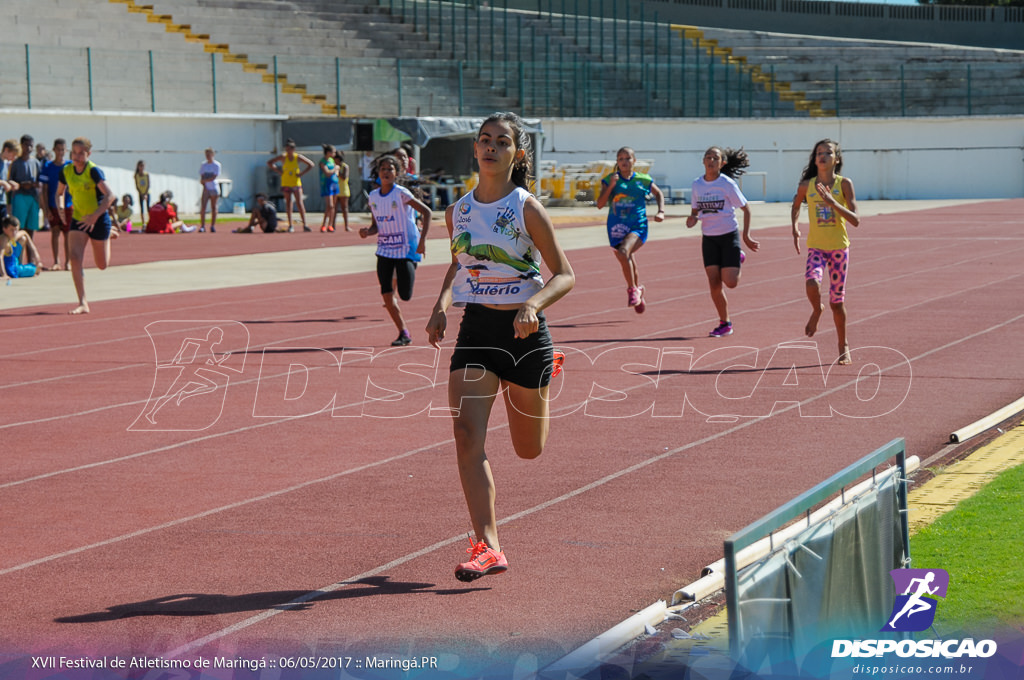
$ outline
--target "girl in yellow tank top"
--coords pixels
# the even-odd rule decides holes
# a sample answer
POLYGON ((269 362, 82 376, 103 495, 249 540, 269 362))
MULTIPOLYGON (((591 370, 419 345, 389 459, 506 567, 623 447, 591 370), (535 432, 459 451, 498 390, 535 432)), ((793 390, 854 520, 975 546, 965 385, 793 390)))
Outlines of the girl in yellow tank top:
POLYGON ((829 275, 829 299, 837 334, 839 353, 838 363, 845 366, 852 362, 846 334, 847 316, 845 304, 845 291, 849 260, 849 240, 846 225, 859 226, 853 181, 838 174, 843 166, 839 143, 826 138, 815 145, 793 201, 791 212, 791 222, 795 248, 800 253, 800 232, 798 221, 802 204, 807 202, 810 222, 807 243, 807 263, 805 273, 806 295, 812 307, 812 313, 805 327, 805 334, 809 337, 815 335, 824 306, 821 300, 821 288, 825 270, 829 275))
POLYGON ((306 215, 302 191, 301 176, 314 167, 315 163, 305 156, 296 152, 296 143, 291 139, 287 139, 285 145, 285 153, 277 156, 267 162, 267 167, 272 171, 281 175, 281 188, 286 207, 289 233, 294 231, 292 217, 293 200, 298 207, 304 231, 313 231, 306 223, 306 215))

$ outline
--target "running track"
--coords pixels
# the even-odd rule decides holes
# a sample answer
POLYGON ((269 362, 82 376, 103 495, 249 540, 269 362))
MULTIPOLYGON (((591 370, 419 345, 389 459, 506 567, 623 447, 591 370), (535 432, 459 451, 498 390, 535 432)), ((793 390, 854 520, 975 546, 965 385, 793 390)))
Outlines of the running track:
MULTIPOLYGON (((802 334, 809 308, 803 294, 803 266, 785 226, 757 230, 762 252, 748 256, 740 288, 730 292, 736 334, 721 341, 705 337, 715 322, 695 238, 653 242, 639 254, 649 311, 641 316, 626 308, 618 265, 605 246, 570 252, 578 288, 548 313, 556 343, 569 354, 547 451, 537 461, 519 461, 511 451, 500 406, 493 415, 489 452, 496 479, 502 542, 512 566, 507 574, 463 585, 451 575, 467 544, 468 519, 455 468, 450 422, 427 408, 445 406, 446 359, 421 346, 389 351, 394 330, 381 307, 373 273, 99 303, 88 318, 67 318, 68 304, 3 311, 0 526, 0 676, 46 678, 57 673, 28 669, 28 655, 143 655, 168 659, 334 656, 438 656, 444 676, 462 677, 497 667, 518 672, 544 665, 698 576, 700 568, 720 557, 723 538, 894 437, 906 437, 908 452, 925 458, 943 447, 950 432, 1020 397, 1024 297, 1022 199, 871 217, 854 233, 848 300, 853 367, 831 366, 837 350, 828 310, 811 345, 802 334), (161 409, 148 426, 142 416, 169 385, 169 363, 187 337, 203 339, 214 326, 225 332, 219 389, 161 409), (361 403, 366 384, 378 400, 405 392, 405 399, 361 403)), ((419 270, 415 299, 404 307, 414 329, 422 328, 445 270, 429 265, 419 270)))

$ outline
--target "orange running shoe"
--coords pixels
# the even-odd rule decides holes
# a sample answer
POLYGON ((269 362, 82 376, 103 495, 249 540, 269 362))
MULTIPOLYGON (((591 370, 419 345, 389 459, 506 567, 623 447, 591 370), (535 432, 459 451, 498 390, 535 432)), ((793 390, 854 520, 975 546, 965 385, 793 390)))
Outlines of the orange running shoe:
POLYGON ((508 568, 508 564, 503 552, 497 552, 490 548, 485 542, 481 541, 474 544, 472 538, 470 538, 471 547, 466 552, 471 554, 471 559, 467 562, 459 564, 455 571, 456 578, 461 581, 470 582, 487 575, 504 573, 508 568))
POLYGON ((566 358, 564 353, 558 350, 554 350, 553 355, 551 379, 552 379, 562 372, 564 363, 566 358))

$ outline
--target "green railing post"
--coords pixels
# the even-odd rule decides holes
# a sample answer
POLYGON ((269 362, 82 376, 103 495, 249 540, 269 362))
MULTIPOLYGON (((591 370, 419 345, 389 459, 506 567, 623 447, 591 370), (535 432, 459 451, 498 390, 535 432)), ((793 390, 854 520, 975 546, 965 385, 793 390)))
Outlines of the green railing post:
POLYGON ((452 57, 453 59, 457 58, 456 33, 457 35, 457 19, 456 6, 454 0, 451 0, 451 23, 452 31, 451 29, 452 43, 452 57))
POLYGON ((156 112, 155 97, 155 80, 154 75, 153 52, 152 50, 148 50, 149 75, 150 83, 151 112, 156 112))
POLYGON ((645 84, 642 90, 644 96, 646 117, 651 118, 651 96, 649 91, 646 86, 649 81, 647 74, 649 64, 645 62, 640 62, 643 64, 642 69, 642 83, 645 84))
POLYGON ((694 41, 695 49, 694 48, 695 58, 693 70, 694 76, 694 116, 699 118, 700 114, 701 94, 702 89, 700 80, 702 71, 700 64, 700 59, 701 55, 698 41, 694 41))
POLYGON ((755 88, 753 73, 751 72, 748 78, 748 117, 753 117, 753 96, 755 88))
POLYGON ((708 117, 714 117, 715 113, 714 100, 715 96, 714 79, 714 54, 715 50, 713 46, 712 49, 708 65, 708 117))
POLYGON ((906 117, 906 102, 905 79, 904 64, 900 64, 900 79, 901 101, 901 113, 903 117, 906 117))
POLYGON ((834 67, 834 105, 836 118, 840 115, 840 104, 839 81, 839 67, 837 63, 834 67))
POLYGON ((525 113, 526 109, 525 98, 525 64, 522 60, 518 62, 519 82, 519 97, 520 109, 525 113))
MULTIPOLYGON (((463 15, 464 42, 467 62, 470 62, 469 16, 469 3, 464 1, 463 8, 464 8, 463 15)), ((477 47, 476 52, 478 67, 479 69, 479 63, 481 32, 478 25, 477 36, 477 47)))
POLYGON ((403 116, 403 105, 402 74, 402 60, 397 58, 396 63, 397 94, 398 116, 403 116))
POLYGON ((967 91, 967 115, 970 116, 972 115, 972 89, 971 66, 968 62, 967 67, 967 77, 966 81, 967 91))
POLYGON ((464 61, 460 60, 458 63, 458 80, 459 94, 458 98, 459 102, 459 114, 460 116, 464 115, 464 61))
POLYGON ((681 57, 680 80, 680 115, 685 117, 686 113, 686 86, 687 82, 686 73, 686 37, 684 32, 681 36, 681 57))
POLYGON ((91 51, 91 47, 86 47, 87 63, 87 81, 88 89, 89 109, 90 111, 94 110, 93 91, 92 66, 91 51))
MULTIPOLYGON (((336 113, 339 118, 341 117, 341 103, 340 80, 340 57, 335 56, 336 99, 336 113)), ((399 69, 399 89, 400 87, 400 80, 401 78, 399 69)))
POLYGON ((658 92, 658 65, 657 61, 659 53, 659 42, 658 38, 659 34, 658 25, 658 15, 655 11, 653 23, 654 25, 654 48, 653 53, 655 56, 655 62, 653 72, 653 91, 658 92))
POLYGON ((273 80, 274 92, 275 114, 280 114, 279 105, 279 94, 278 81, 279 77, 278 70, 278 59, 277 55, 273 55, 273 80))
POLYGON ((509 34, 508 29, 508 0, 503 0, 503 32, 504 60, 507 64, 509 60, 509 48, 508 46, 509 42, 508 38, 509 34))
POLYGON ((530 56, 532 65, 530 70, 531 90, 531 102, 535 108, 539 109, 537 91, 537 68, 538 58, 537 56, 536 31, 531 33, 531 45, 530 56))
POLYGON ((612 26, 613 34, 612 42, 616 49, 619 45, 618 40, 618 27, 617 23, 618 9, 617 11, 618 0, 612 0, 613 9, 612 16, 613 22, 612 26))
MULTIPOLYGON (((666 42, 666 98, 667 108, 666 115, 671 115, 672 95, 672 85, 673 81, 672 74, 672 40, 671 25, 668 23, 668 32, 666 42)), ((654 85, 657 87, 657 80, 654 85)), ((657 27, 657 19, 656 24, 657 27)))
POLYGON ((558 60, 557 65, 558 81, 557 85, 558 89, 558 108, 560 116, 565 116, 564 107, 564 94, 565 88, 563 63, 563 45, 560 43, 558 47, 558 60))
POLYGON ((603 49, 605 42, 605 26, 604 3, 605 0, 598 0, 599 4, 599 14, 600 18, 599 31, 599 48, 603 49))
POLYGON ((587 31, 588 35, 587 40, 587 47, 588 51, 593 49, 593 30, 595 19, 599 20, 599 15, 595 15, 593 9, 593 0, 586 0, 587 4, 587 13, 588 17, 587 24, 587 31))
POLYGON ((579 8, 578 4, 579 0, 574 0, 573 8, 574 16, 574 42, 578 47, 579 43, 579 22, 580 24, 579 8))
POLYGON ((32 109, 31 84, 30 51, 30 46, 25 43, 25 57, 26 79, 27 103, 27 108, 32 109))
POLYGON ((217 106, 217 97, 216 74, 216 53, 210 53, 211 61, 211 79, 213 114, 218 113, 217 106))
POLYGON ((517 61, 522 63, 523 59, 523 37, 522 16, 517 14, 516 19, 517 52, 517 61))
POLYGON ((773 119, 776 115, 776 101, 775 78, 775 65, 771 63, 770 68, 770 104, 771 116, 773 119))
POLYGON ((583 116, 588 118, 590 109, 589 106, 589 61, 582 61, 583 87, 583 100, 582 102, 583 116))
MULTIPOLYGON (((544 68, 543 72, 544 76, 543 80, 544 90, 544 101, 545 111, 550 113, 552 107, 551 98, 551 46, 550 41, 545 41, 544 68)), ((549 3, 554 1, 549 0, 549 3)))
POLYGON ((730 78, 731 64, 727 61, 723 65, 724 75, 725 101, 724 114, 727 118, 730 114, 730 78))

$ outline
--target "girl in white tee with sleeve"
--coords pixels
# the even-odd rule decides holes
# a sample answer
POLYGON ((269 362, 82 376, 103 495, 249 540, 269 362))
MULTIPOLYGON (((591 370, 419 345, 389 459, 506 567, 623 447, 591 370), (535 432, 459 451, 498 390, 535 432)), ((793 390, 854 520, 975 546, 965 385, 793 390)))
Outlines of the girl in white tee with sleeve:
POLYGON ((714 146, 706 151, 703 158, 705 173, 693 181, 691 195, 691 213, 686 222, 687 227, 694 227, 699 219, 702 227, 702 255, 712 300, 719 317, 719 325, 708 334, 712 337, 722 337, 732 334, 733 330, 725 288, 734 288, 739 284, 741 263, 746 259, 741 248, 736 209, 743 211, 743 241, 751 251, 756 252, 760 245, 749 236, 751 213, 747 202, 734 179, 742 174, 749 163, 746 152, 714 146))

